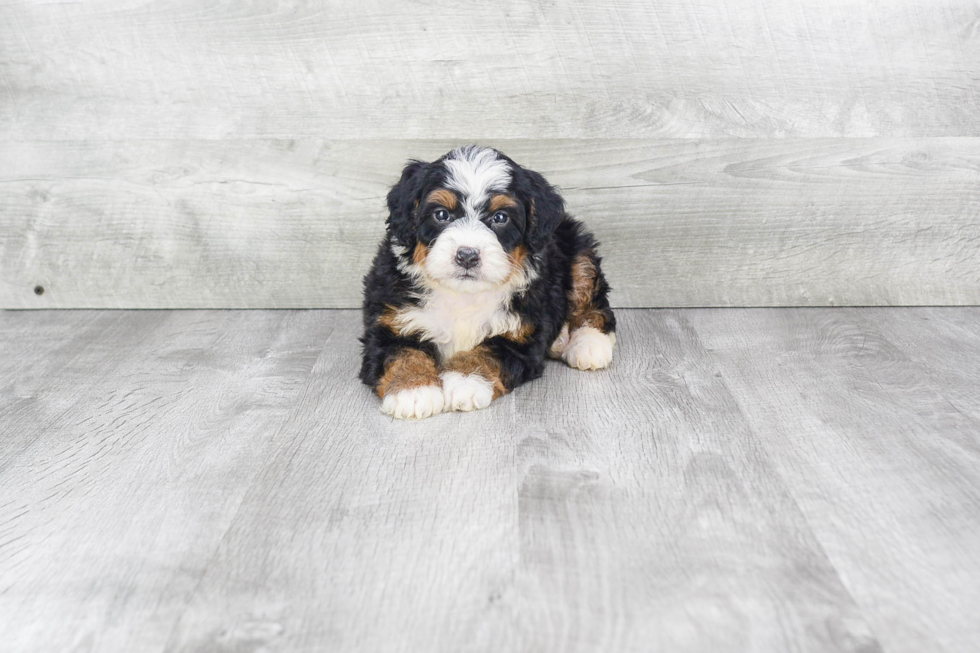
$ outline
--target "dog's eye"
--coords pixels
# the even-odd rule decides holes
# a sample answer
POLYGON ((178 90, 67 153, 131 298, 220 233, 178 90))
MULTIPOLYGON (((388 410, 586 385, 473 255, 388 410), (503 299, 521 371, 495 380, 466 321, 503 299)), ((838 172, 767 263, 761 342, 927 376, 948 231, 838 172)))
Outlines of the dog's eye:
POLYGON ((498 212, 493 215, 491 220, 495 224, 499 225, 504 224, 509 220, 508 214, 504 212, 498 212))
POLYGON ((445 222, 449 220, 450 216, 449 212, 445 209, 438 209, 433 212, 433 215, 437 221, 441 222, 445 222))

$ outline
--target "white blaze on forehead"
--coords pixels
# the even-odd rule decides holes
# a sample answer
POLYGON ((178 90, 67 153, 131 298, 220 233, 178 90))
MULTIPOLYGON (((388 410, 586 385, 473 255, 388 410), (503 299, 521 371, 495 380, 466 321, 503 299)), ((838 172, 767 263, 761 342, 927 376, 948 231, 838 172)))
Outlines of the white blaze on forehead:
POLYGON ((511 181, 511 171, 508 163, 499 157, 494 150, 475 146, 466 146, 455 150, 446 157, 444 164, 448 171, 447 185, 462 194, 467 217, 476 217, 478 207, 488 200, 491 192, 505 190, 511 181))

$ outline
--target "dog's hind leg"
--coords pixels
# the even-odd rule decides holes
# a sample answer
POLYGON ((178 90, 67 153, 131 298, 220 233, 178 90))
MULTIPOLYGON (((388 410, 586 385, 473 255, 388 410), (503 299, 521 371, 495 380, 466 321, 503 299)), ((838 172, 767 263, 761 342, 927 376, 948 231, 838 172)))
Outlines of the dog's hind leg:
POLYGON ((615 341, 615 318, 608 302, 608 286, 601 271, 598 258, 593 250, 589 249, 579 253, 573 258, 571 266, 571 286, 568 293, 569 306, 565 325, 549 352, 552 357, 561 358, 570 366, 582 370, 603 369, 611 363, 615 341))

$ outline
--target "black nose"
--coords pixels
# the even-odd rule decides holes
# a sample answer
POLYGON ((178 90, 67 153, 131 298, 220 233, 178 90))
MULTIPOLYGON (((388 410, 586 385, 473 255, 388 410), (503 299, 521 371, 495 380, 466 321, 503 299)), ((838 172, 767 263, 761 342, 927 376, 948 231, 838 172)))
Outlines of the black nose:
POLYGON ((455 258, 455 262, 464 269, 470 269, 477 266, 479 263, 479 250, 469 247, 460 247, 457 251, 455 258))

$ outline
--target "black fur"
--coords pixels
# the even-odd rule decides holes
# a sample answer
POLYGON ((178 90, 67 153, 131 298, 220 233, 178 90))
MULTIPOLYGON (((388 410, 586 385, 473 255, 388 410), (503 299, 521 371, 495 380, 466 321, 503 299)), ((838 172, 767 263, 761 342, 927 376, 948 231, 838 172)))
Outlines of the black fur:
MULTIPOLYGON (((504 385, 510 390, 541 375, 547 352, 568 318, 572 259, 581 254, 591 257, 597 273, 592 304, 605 318, 604 332, 615 331, 615 319, 608 302, 609 287, 601 271, 596 241, 583 225, 568 214, 560 194, 538 173, 521 167, 505 156, 498 153, 511 166, 512 180, 507 192, 521 203, 510 224, 511 235, 498 234, 498 239, 508 252, 522 244, 530 254, 529 261, 538 274, 528 289, 511 297, 511 308, 535 328, 528 341, 519 344, 500 335, 485 341, 501 363, 504 385)), ((387 308, 401 308, 408 304, 419 304, 423 292, 398 266, 399 258, 392 250, 392 244, 405 248, 404 262, 409 262, 416 243, 430 244, 440 232, 422 202, 428 193, 444 184, 446 175, 443 158, 431 163, 411 161, 387 196, 388 211, 387 229, 370 270, 364 280, 363 318, 364 322, 363 357, 360 378, 367 385, 376 387, 391 356, 406 347, 419 349, 438 359, 437 349, 433 344, 414 336, 399 336, 377 322, 387 308)))

